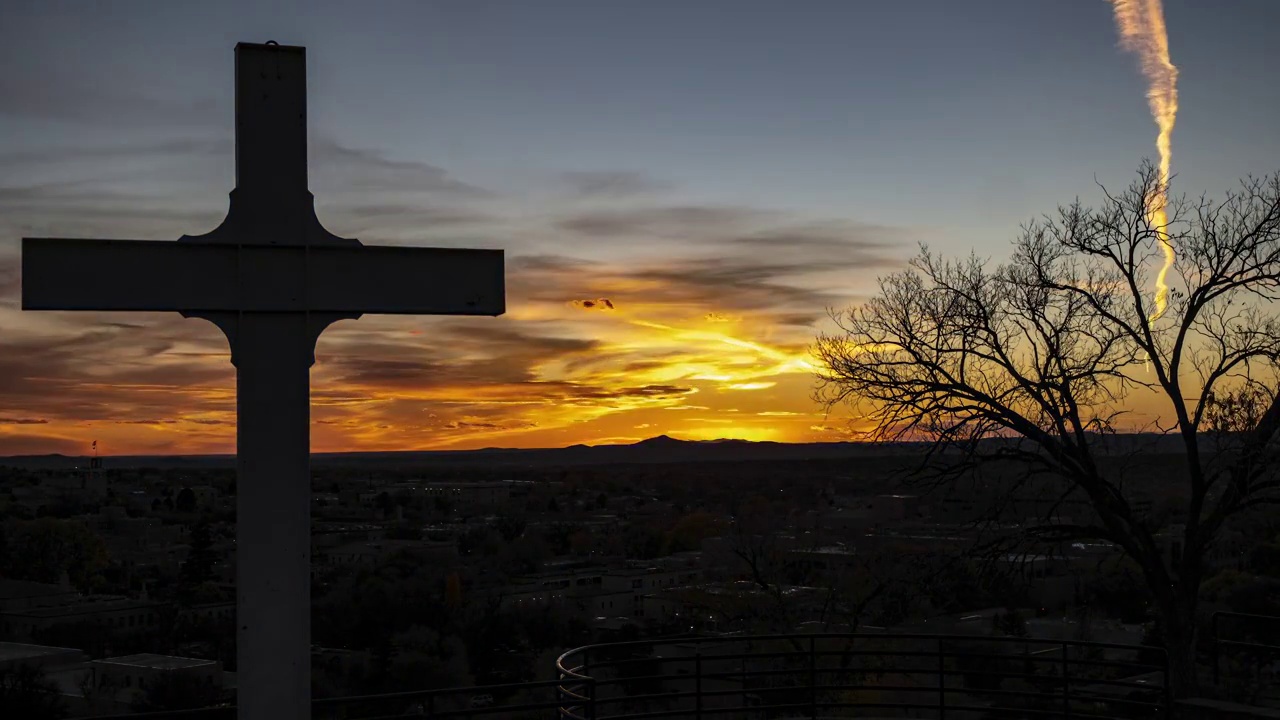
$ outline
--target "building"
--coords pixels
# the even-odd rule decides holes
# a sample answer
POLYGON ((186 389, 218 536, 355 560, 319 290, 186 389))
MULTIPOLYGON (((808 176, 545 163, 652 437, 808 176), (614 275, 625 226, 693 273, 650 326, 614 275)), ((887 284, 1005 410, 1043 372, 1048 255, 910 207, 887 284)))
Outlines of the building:
POLYGON ((785 551, 784 556, 787 563, 805 573, 815 573, 828 575, 843 576, 859 571, 857 551, 841 544, 801 549, 792 549, 785 551))
MULTIPOLYGON (((777 601, 777 597, 750 581, 713 582, 664 588, 642 596, 642 617, 648 622, 661 624, 688 623, 692 626, 719 628, 731 628, 733 623, 752 616, 777 601)), ((815 588, 800 586, 784 586, 779 589, 780 596, 800 615, 816 615, 826 594, 815 588)))
POLYGON ((186 619, 214 623, 222 622, 231 624, 235 618, 236 605, 234 601, 196 604, 179 611, 179 616, 186 619))
POLYGON ((81 599, 80 594, 68 584, 53 584, 4 579, 0 579, 0 614, 23 611, 45 607, 53 607, 75 602, 81 599))
POLYGON ((467 513, 484 512, 499 512, 507 509, 511 503, 512 489, 511 484, 504 482, 428 482, 407 484, 415 490, 421 492, 431 499, 440 499, 448 504, 456 511, 467 513))
POLYGON ((81 664, 88 660, 87 655, 79 649, 8 642, 0 642, 0 670, 7 670, 22 666, 32 666, 47 670, 81 664))
POLYGON ((354 542, 323 549, 316 554, 313 565, 319 567, 331 567, 349 565, 358 565, 371 566, 401 551, 408 551, 432 561, 451 563, 457 560, 457 550, 455 544, 447 541, 382 539, 384 540, 354 542))
POLYGON ((73 716, 128 710, 128 705, 119 705, 110 700, 95 703, 95 698, 86 697, 86 689, 92 687, 88 655, 80 649, 6 642, 0 642, 0 671, 24 666, 38 668, 46 681, 50 682, 56 690, 65 709, 73 716))
POLYGON ((199 686, 222 689, 223 677, 221 663, 213 660, 167 656, 149 653, 141 653, 132 655, 94 660, 89 663, 95 688, 106 686, 144 691, 150 685, 155 685, 159 679, 181 677, 190 679, 199 686))
POLYGON ((703 575, 699 569, 687 566, 666 568, 656 567, 606 568, 597 566, 564 568, 560 570, 524 576, 515 580, 503 595, 503 602, 517 606, 545 603, 567 603, 594 618, 644 617, 646 594, 699 581, 703 575))
POLYGON ((83 623, 99 624, 109 629, 124 632, 151 629, 158 627, 160 611, 165 607, 166 603, 144 600, 137 600, 116 596, 90 596, 76 602, 55 606, 30 608, 0 613, 0 631, 7 637, 20 641, 32 639, 43 631, 56 626, 83 623))

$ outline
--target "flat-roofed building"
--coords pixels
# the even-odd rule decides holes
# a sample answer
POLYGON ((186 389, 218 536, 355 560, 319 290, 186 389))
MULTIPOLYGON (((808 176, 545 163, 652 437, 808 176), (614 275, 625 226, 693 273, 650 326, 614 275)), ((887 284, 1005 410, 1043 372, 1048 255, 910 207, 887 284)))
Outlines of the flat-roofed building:
POLYGON ((42 631, 55 626, 82 623, 95 623, 116 631, 142 630, 156 627, 159 620, 159 611, 167 604, 162 602, 132 599, 115 596, 87 597, 78 602, 52 607, 39 607, 16 611, 0 613, 0 632, 15 640, 29 640, 42 631))
POLYGON ((130 655, 94 660, 88 663, 94 674, 94 686, 107 686, 145 691, 148 686, 153 686, 163 677, 169 678, 179 676, 190 679, 198 686, 213 688, 222 688, 222 663, 213 660, 170 656, 148 653, 130 655))
POLYGON ((88 660, 88 656, 81 650, 74 648, 57 647, 13 642, 0 642, 0 670, 6 670, 25 665, 45 669, 49 669, 82 664, 88 660))
POLYGON ((79 601, 82 597, 74 588, 64 585, 5 579, 0 579, 0 613, 15 612, 36 608, 58 606, 79 601))

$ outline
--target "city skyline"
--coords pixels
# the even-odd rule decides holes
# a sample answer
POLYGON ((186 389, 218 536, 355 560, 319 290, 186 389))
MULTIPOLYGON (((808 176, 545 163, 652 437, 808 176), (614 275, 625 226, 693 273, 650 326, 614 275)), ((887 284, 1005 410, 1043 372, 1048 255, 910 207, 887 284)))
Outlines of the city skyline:
MULTIPOLYGON (((633 441, 660 434, 687 439, 737 438, 800 441, 847 437, 846 417, 827 414, 809 398, 815 382, 805 349, 822 326, 826 307, 844 307, 874 292, 874 276, 900 268, 920 241, 952 256, 973 251, 999 260, 1021 222, 1073 199, 1096 200, 1094 181, 1124 186, 1142 157, 1154 155, 1141 77, 1117 44, 1108 5, 1031 10, 1000 2, 963 15, 926 2, 898 11, 813 3, 811 13, 784 14, 750 3, 722 15, 668 5, 610 13, 569 2, 534 12, 516 4, 400 6, 373 20, 325 10, 304 19, 292 38, 282 8, 213 10, 186 46, 176 38, 200 13, 193 4, 130 18, 126 9, 95 20, 96 36, 38 69, 10 61, 0 75, 0 163, 9 178, 0 190, 0 329, 0 454, 85 451, 94 439, 106 454, 227 452, 234 448, 234 375, 221 334, 209 324, 172 316, 23 315, 17 310, 16 239, 24 234, 169 240, 208 230, 221 218, 231 183, 230 84, 226 69, 234 39, 277 40, 311 47, 311 183, 321 220, 337 233, 379 243, 508 248, 510 302, 502 320, 374 318, 339 324, 320 342, 313 374, 314 451, 545 446, 633 441), (851 51, 832 27, 841 18, 863 21, 855 34, 873 48, 851 51), (356 22, 379 23, 377 51, 341 29, 356 22), (889 38, 923 33, 925 50, 895 47, 889 38), (413 21, 434 28, 420 46, 402 29, 413 21), (683 74, 671 66, 696 47, 705 54, 683 74), (476 59, 510 33, 508 54, 476 59), (1035 33, 1050 25, 1077 43, 1035 33), (886 67, 858 65, 874 49, 886 67), (670 52, 642 48, 646 33, 670 52), (572 67, 595 51, 599 67, 572 67), (268 36, 245 38, 247 25, 268 36)), ((1234 19, 1180 2, 1166 8, 1184 103, 1174 144, 1175 193, 1219 195, 1240 176, 1274 171, 1280 148, 1263 130, 1280 93, 1261 81, 1249 88, 1249 106, 1238 105, 1251 77, 1263 78, 1266 7, 1242 2, 1234 19)), ((26 57, 70 28, 57 3, 18 5, 3 33, 9 61, 26 57)))

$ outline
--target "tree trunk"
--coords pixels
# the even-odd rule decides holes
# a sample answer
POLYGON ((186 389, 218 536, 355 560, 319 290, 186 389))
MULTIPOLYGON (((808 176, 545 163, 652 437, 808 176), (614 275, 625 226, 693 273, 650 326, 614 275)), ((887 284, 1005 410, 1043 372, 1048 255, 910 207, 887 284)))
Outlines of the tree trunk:
POLYGON ((1184 599, 1170 598, 1159 604, 1161 632, 1168 660, 1168 681, 1173 698, 1194 697, 1199 691, 1199 677, 1196 653, 1197 626, 1194 600, 1188 602, 1184 599))

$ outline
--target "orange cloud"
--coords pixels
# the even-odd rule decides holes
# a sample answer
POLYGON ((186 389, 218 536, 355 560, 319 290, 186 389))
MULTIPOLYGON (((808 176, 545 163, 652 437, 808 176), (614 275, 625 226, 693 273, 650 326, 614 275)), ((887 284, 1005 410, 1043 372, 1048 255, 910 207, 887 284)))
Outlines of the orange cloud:
MULTIPOLYGON (((865 287, 878 271, 897 263, 886 231, 850 223, 817 223, 762 209, 694 206, 614 207, 608 201, 651 196, 660 186, 641 177, 593 175, 569 177, 577 201, 539 223, 518 216, 501 198, 426 164, 391 162, 378 155, 330 143, 318 148, 317 205, 331 230, 371 242, 451 244, 460 230, 516 239, 508 256, 508 315, 497 319, 373 317, 337 324, 321 337, 312 374, 314 451, 550 446, 635 439, 665 433, 679 438, 813 439, 813 365, 807 349, 827 306, 844 305, 852 288, 865 287), (343 180, 366 183, 358 193, 343 180)), ((233 452, 236 378, 224 337, 209 323, 162 314, 26 313, 17 310, 16 254, 0 246, 0 453, 84 453, 95 438, 103 454, 233 452)), ((0 234, 15 238, 38 226, 43 234, 170 238, 216 225, 224 198, 183 205, 163 196, 143 197, 125 214, 111 188, 53 185, 0 195, 0 234)), ((156 157, 188 152, 218 155, 230 148, 156 146, 156 157)), ((18 161, 0 157, 0 169, 18 161)))

